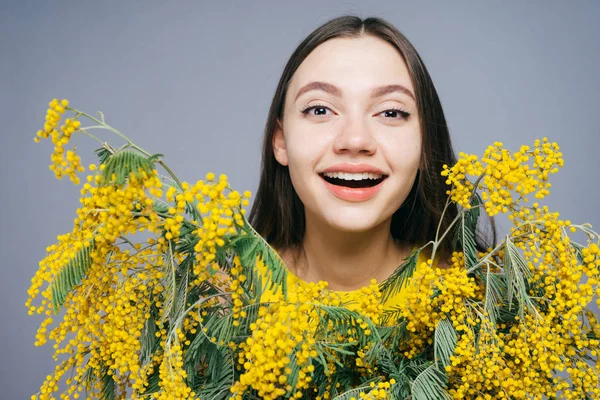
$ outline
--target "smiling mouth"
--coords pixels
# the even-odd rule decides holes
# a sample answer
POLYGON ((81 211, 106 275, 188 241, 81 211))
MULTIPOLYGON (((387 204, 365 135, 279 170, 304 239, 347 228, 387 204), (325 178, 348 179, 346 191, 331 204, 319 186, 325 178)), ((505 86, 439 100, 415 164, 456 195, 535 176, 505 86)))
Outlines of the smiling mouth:
POLYGON ((339 178, 334 178, 326 176, 323 174, 319 174, 322 179, 333 185, 346 187, 353 188, 364 188, 373 187, 377 185, 387 178, 385 175, 378 179, 369 179, 369 178, 357 180, 350 180, 339 178))

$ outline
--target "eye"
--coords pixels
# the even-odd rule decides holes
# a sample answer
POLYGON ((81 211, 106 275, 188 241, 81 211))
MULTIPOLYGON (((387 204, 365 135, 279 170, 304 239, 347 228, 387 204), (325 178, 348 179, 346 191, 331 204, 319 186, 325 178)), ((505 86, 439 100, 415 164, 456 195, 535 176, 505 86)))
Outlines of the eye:
POLYGON ((383 111, 379 114, 385 114, 388 118, 385 119, 402 119, 406 120, 411 114, 401 109, 397 108, 392 108, 383 111))
MULTIPOLYGON (((306 106, 300 111, 305 115, 309 114, 315 116, 327 116, 327 110, 332 111, 329 107, 322 105, 317 104, 312 106, 306 106), (314 110, 318 111, 317 114, 310 113, 314 110)), ((387 117, 384 119, 401 119, 406 120, 412 114, 399 108, 390 108, 392 109, 387 109, 378 114, 383 114, 387 117)))
POLYGON ((306 115, 310 113, 312 113, 309 115, 317 116, 321 116, 326 115, 326 111, 324 110, 328 110, 331 111, 327 106, 321 105, 317 104, 317 105, 310 106, 306 106, 302 108, 301 112, 306 115), (318 111, 318 113, 313 115, 312 110, 314 110, 318 111))

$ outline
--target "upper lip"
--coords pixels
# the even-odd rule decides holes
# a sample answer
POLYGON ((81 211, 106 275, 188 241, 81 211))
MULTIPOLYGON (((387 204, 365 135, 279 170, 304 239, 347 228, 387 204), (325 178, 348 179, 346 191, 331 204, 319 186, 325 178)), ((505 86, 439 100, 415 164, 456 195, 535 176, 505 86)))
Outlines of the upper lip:
POLYGON ((371 173, 381 175, 387 175, 386 173, 372 165, 361 163, 359 164, 341 163, 329 167, 319 173, 337 172, 354 173, 371 173))

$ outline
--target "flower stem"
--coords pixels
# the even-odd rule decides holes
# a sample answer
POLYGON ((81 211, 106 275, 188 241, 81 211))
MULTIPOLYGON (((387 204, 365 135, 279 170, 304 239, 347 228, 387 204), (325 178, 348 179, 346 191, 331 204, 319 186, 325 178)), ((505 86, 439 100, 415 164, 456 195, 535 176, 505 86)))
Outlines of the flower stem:
MULTIPOLYGON (((137 145, 132 141, 125 135, 118 130, 95 117, 79 110, 68 107, 66 109, 73 112, 77 115, 82 115, 93 121, 99 125, 91 126, 81 130, 89 136, 94 139, 101 143, 105 143, 85 130, 86 129, 99 129, 103 128, 111 131, 119 136, 127 142, 128 146, 132 147, 139 151, 148 157, 152 156, 152 154, 137 145)), ((183 185, 179 179, 172 171, 162 160, 156 161, 164 168, 182 190, 183 190, 183 185)))
POLYGON ((88 128, 79 129, 79 131, 80 131, 88 136, 93 139, 97 141, 102 144, 104 143, 104 142, 92 134, 86 131, 88 130, 85 130, 90 128, 88 128))

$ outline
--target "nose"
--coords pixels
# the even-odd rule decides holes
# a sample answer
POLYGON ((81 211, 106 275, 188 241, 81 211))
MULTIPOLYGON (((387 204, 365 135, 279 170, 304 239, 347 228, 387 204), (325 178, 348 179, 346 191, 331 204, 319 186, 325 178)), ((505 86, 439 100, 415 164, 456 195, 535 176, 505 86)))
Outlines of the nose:
POLYGON ((368 125, 367 117, 347 115, 345 123, 339 127, 340 130, 334 139, 333 148, 336 153, 342 153, 363 154, 370 155, 375 153, 377 147, 375 139, 368 125))

